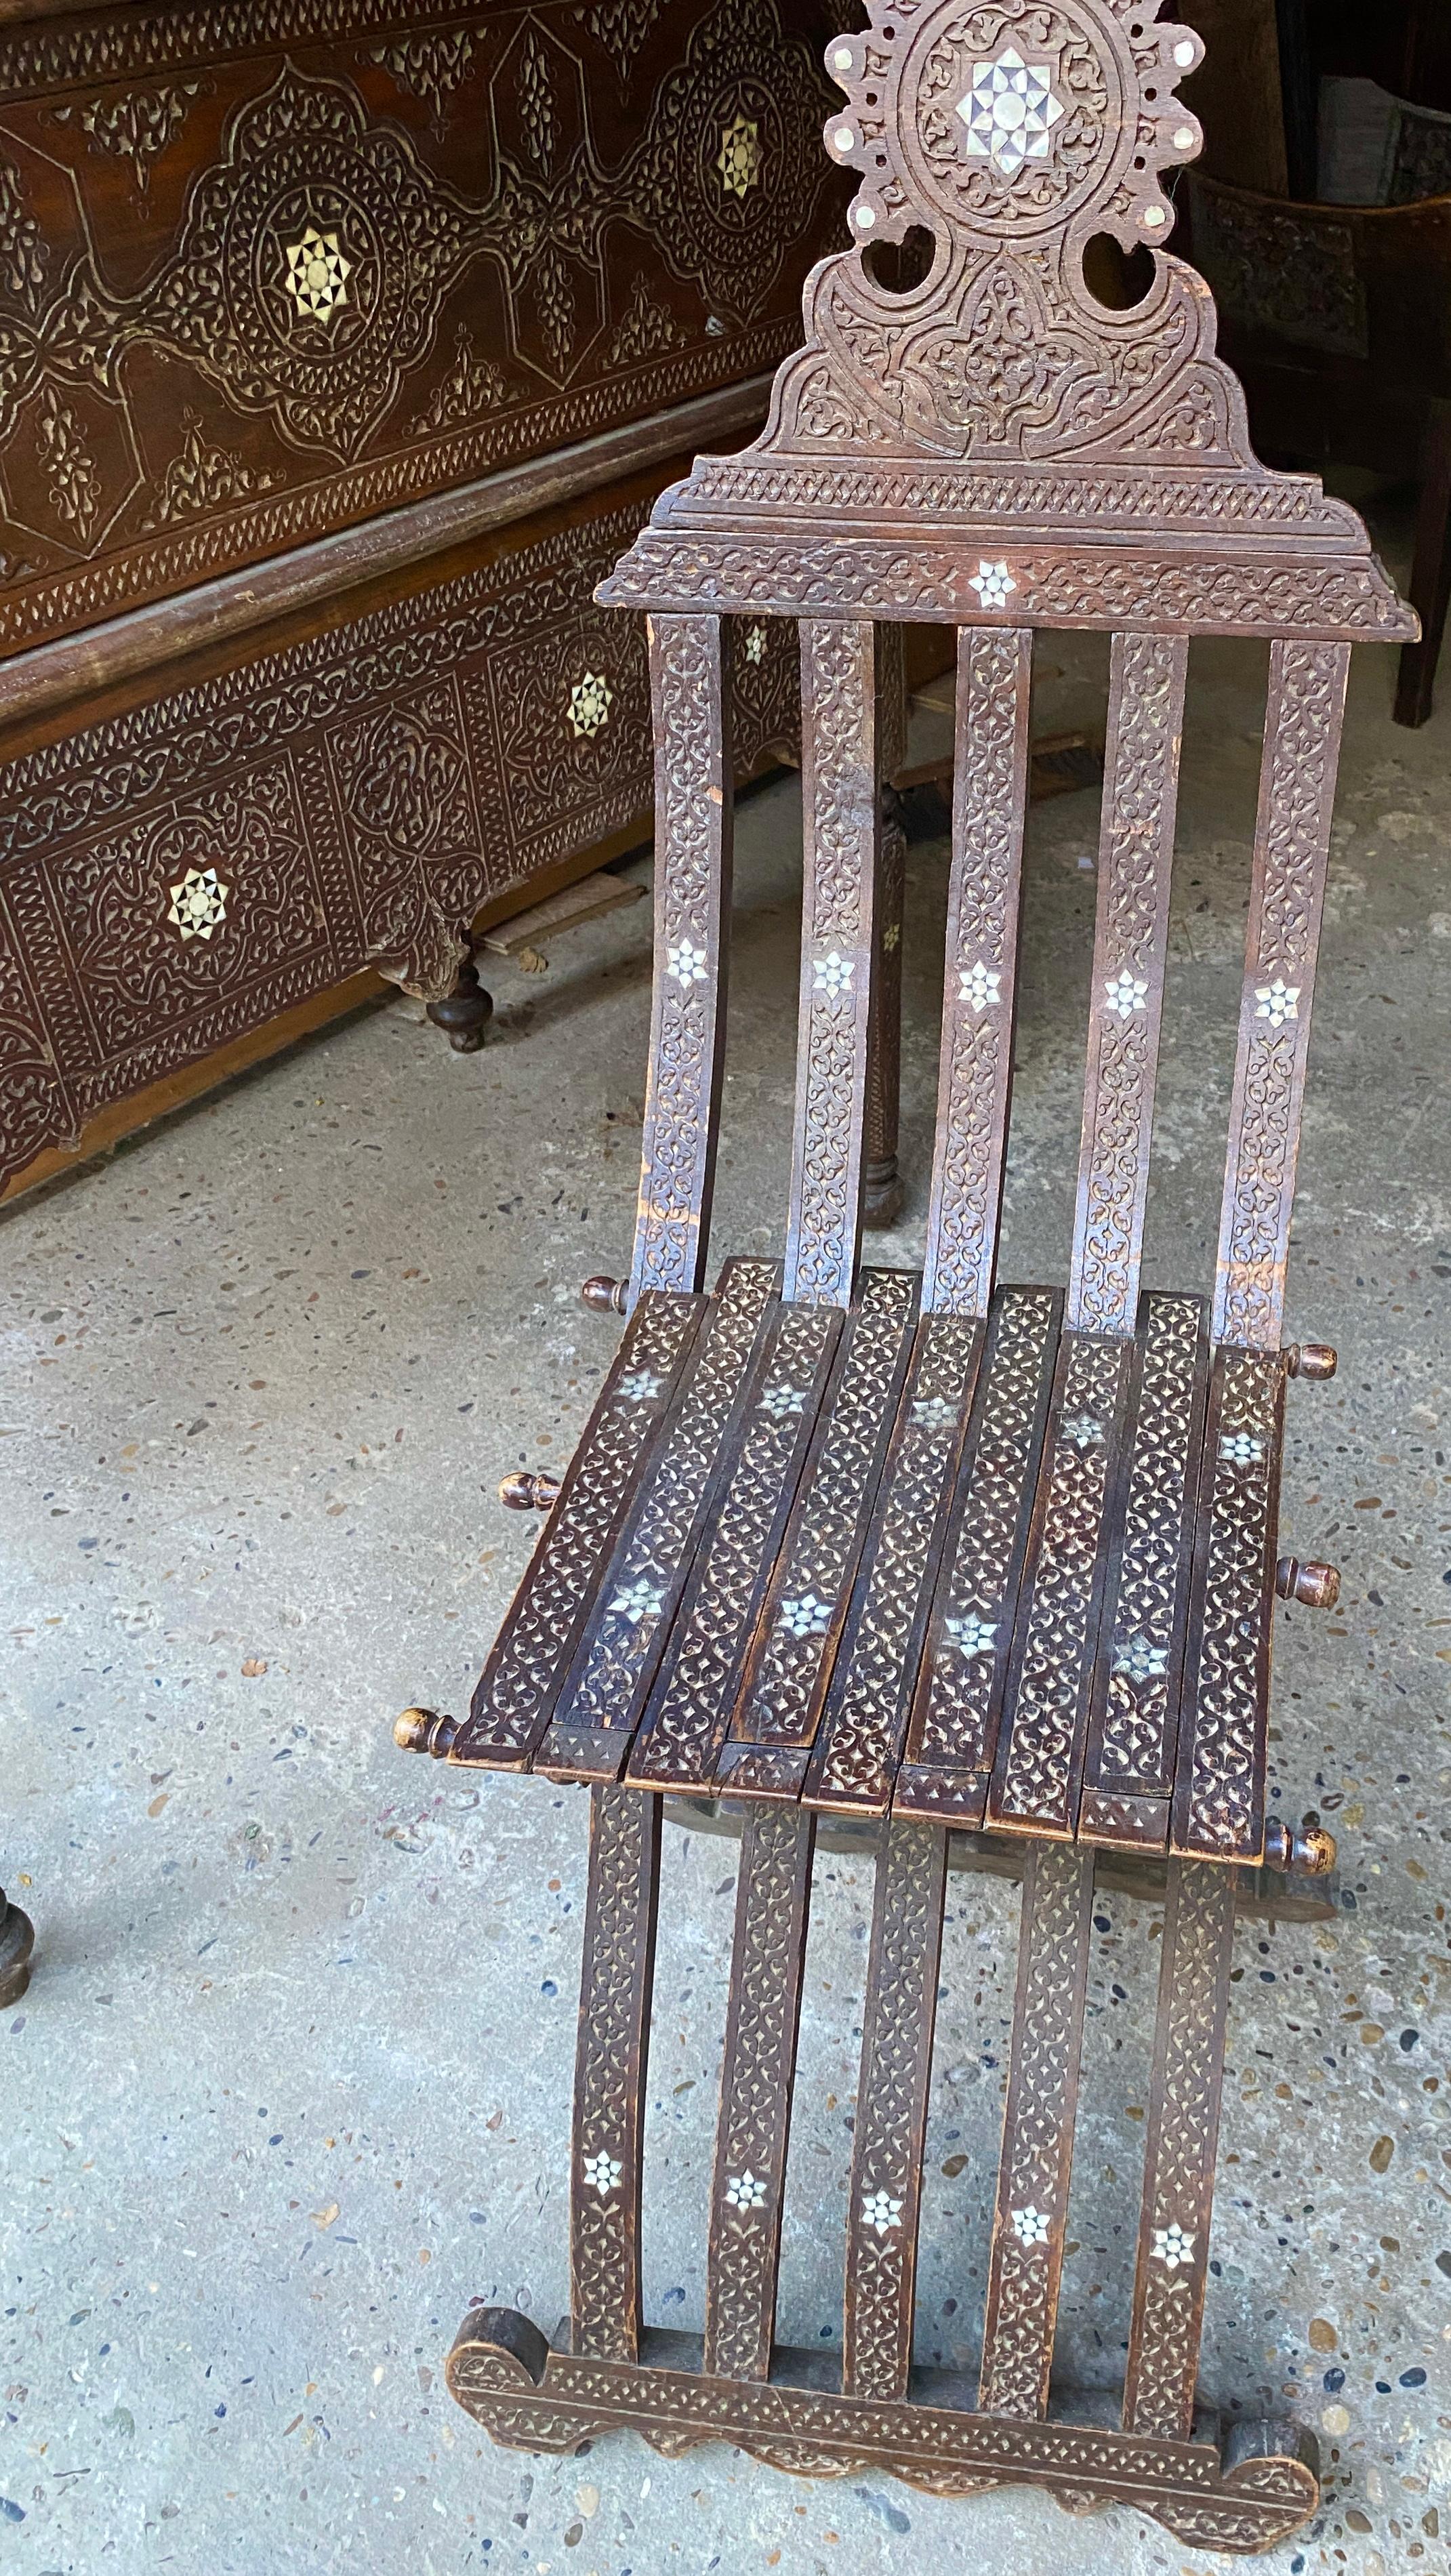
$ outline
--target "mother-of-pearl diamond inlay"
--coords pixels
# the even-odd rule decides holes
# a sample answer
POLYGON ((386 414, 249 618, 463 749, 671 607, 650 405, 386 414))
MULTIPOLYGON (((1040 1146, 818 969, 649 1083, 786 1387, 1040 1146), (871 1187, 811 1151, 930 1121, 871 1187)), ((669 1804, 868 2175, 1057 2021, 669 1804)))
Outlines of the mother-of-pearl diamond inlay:
POLYGON ((966 151, 969 156, 989 158, 1004 175, 1012 178, 1026 159, 1045 160, 1050 150, 1050 129, 1064 114, 1063 104, 1051 92, 1052 66, 1044 63, 1026 63, 1011 44, 995 59, 976 62, 972 68, 970 92, 957 103, 957 113, 967 127, 966 151))
POLYGON ((301 316, 327 321, 348 301, 347 284, 354 265, 343 253, 336 230, 323 232, 310 223, 296 243, 285 245, 287 287, 301 316))
POLYGON ((758 123, 739 114, 730 126, 723 130, 720 151, 717 163, 726 192, 743 199, 751 188, 759 184, 762 158, 758 123))
POLYGON ((184 943, 198 937, 208 941, 225 920, 227 899, 230 889, 220 882, 215 868, 200 870, 193 867, 188 869, 180 882, 169 888, 171 900, 168 917, 184 943))
POLYGON ((946 1631, 952 1642, 966 1658, 975 1658, 994 1650, 998 1625, 986 1622, 975 1612, 959 1617, 950 1617, 945 1621, 946 1631))
POLYGON ((852 991, 855 960, 844 958, 834 950, 826 956, 813 960, 813 986, 815 990, 838 994, 852 991))

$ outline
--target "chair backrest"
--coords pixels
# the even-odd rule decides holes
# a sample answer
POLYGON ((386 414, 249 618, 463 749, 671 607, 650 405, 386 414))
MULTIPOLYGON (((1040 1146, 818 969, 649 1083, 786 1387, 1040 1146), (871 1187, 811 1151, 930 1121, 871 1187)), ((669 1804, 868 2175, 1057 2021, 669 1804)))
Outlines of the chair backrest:
POLYGON ((785 614, 801 624, 805 873, 797 1085, 785 1297, 840 1306, 850 1301, 857 1260, 881 766, 884 629, 915 619, 959 628, 953 844, 937 1129, 923 1295, 927 1312, 985 1315, 993 1284, 1009 1110, 1032 630, 1106 628, 1113 638, 1091 1018, 1067 1325, 1111 1337, 1134 1332, 1165 965, 1182 708, 1191 635, 1268 636, 1270 680, 1212 1325, 1215 1342, 1276 1350, 1337 753, 1351 642, 1415 636, 1357 517, 1310 477, 1269 472, 1251 455, 1240 388, 1214 352, 1214 308, 1202 279, 1162 249, 1174 218, 1160 175, 1198 152, 1199 128, 1174 95, 1203 52, 1191 28, 1156 23, 1153 0, 1044 0, 1026 16, 1003 0, 870 0, 867 31, 834 40, 826 60, 848 103, 826 126, 827 152, 863 175, 849 218, 854 246, 818 265, 805 290, 805 346, 779 370, 766 431, 739 457, 699 459, 599 592, 603 602, 649 609, 657 755, 657 949, 650 1078, 632 1291, 701 1285, 719 1102, 731 833, 722 669, 733 619, 785 614), (1111 310, 1089 287, 1104 234, 1151 268, 1141 301, 1111 310))

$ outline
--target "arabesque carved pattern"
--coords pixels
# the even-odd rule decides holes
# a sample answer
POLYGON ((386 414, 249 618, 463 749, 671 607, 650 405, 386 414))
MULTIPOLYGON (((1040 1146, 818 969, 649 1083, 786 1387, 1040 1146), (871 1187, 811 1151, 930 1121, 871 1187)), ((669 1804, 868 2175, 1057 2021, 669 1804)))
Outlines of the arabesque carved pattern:
POLYGON ((1104 1607, 1110 1647, 1095 1689, 1103 1702, 1089 1759, 1096 1786, 1108 1793, 1167 1796, 1172 1786, 1184 1596, 1194 1503, 1193 1475, 1201 1423, 1206 1352, 1201 1301, 1193 1298, 1154 1296, 1145 1301, 1138 1391, 1113 1597, 1104 1607))
POLYGON ((910 2368, 919 2201, 945 1890, 946 1838, 933 1826, 892 1824, 877 1862, 877 1878, 848 2224, 843 2383, 853 2396, 904 2396, 910 2368))
POLYGON ((1179 1745, 1173 1849, 1220 1859, 1257 1860, 1263 1842, 1264 1750, 1280 1434, 1285 1382, 1282 1357, 1221 1348, 1211 1389, 1179 1745))
POLYGON ((609 1786, 591 1791, 590 1865, 579 2041, 575 2081, 574 2166, 571 2184, 571 2318, 574 2349, 578 2354, 621 2360, 634 2359, 638 2343, 640 2156, 659 1871, 660 1815, 658 1803, 609 1786))

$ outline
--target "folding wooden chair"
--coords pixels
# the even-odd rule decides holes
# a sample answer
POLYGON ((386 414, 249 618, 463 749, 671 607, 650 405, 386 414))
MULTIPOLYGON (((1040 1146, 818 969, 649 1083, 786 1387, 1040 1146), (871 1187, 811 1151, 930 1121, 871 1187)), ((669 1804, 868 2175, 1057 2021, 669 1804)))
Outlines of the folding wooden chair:
POLYGON ((870 26, 828 49, 847 103, 826 129, 829 153, 862 173, 849 250, 818 267, 761 441, 670 491, 600 597, 649 610, 657 753, 656 964, 642 1187, 624 1341, 563 1484, 516 1478, 514 1497, 553 1509, 463 1722, 410 1710, 398 1740, 460 1762, 592 1784, 589 1883, 571 2174, 572 2314, 553 2343, 516 2311, 472 2309, 448 2361, 453 2394, 502 2443, 558 2451, 627 2425, 671 2455, 716 2437, 813 2477, 876 2468, 942 2494, 1031 2480, 1071 2507, 1123 2500, 1197 2546, 1252 2552, 1287 2536, 1317 2504, 1313 2447, 1292 2425, 1219 2421, 1195 2399, 1235 1905, 1246 1869, 1324 1870, 1334 1846, 1267 1813, 1265 1733, 1274 1596, 1332 1602, 1334 1572, 1275 1554, 1286 1379, 1331 1375, 1333 1352, 1281 1348, 1283 1282, 1337 752, 1351 642, 1415 633, 1351 511, 1253 459, 1202 281, 1160 250, 1173 218, 1158 177, 1200 142, 1173 92, 1203 47, 1134 0, 869 0, 870 26), (1271 680, 1214 1295, 1139 1291, 1187 647, 1197 634, 1268 637, 1271 680), (1111 703, 1075 1236, 1067 1289, 994 1284, 1011 1072, 1032 630, 1108 629, 1111 703), (703 1294, 721 1062, 731 818, 722 677, 731 634, 764 614, 800 620, 806 861, 793 1171, 784 1264, 733 1258, 703 1294), (958 627, 957 760, 937 1138, 923 1274, 857 1267, 881 808, 879 710, 896 622, 958 627), (960 1834, 1011 1838, 1024 1857, 1019 1964, 979 2382, 912 2366, 916 2242, 949 1843, 960 1834), (744 1816, 701 2339, 642 2325, 637 2237, 663 1795, 724 1795, 744 1816), (1125 2389, 1115 2423, 1050 2388, 1097 1864, 1130 1854, 1164 1872, 1162 1965, 1125 2389), (816 1818, 880 1820, 839 2356, 778 2346, 775 2285, 816 1818), (1109 308, 1089 288, 1102 237, 1151 255, 1143 300, 1109 308), (871 245, 926 234, 925 276, 901 292, 873 273, 871 245))

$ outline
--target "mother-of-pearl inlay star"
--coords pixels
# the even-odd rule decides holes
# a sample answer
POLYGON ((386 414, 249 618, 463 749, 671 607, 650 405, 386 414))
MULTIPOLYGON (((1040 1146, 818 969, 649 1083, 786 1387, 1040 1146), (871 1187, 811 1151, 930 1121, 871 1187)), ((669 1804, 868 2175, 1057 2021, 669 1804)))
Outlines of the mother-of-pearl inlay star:
POLYGON ((1010 594, 1016 590, 1018 584, 1009 573, 1006 563, 980 559, 978 573, 970 579, 968 586, 978 593, 981 604, 985 609, 1005 606, 1010 594))
POLYGON ((337 231, 320 232, 314 225, 308 225, 299 241, 285 246, 286 284, 300 315, 326 321, 348 301, 347 284, 353 265, 341 249, 337 231))
POLYGON ((813 960, 813 985, 815 990, 822 990, 835 994, 851 991, 855 960, 842 958, 838 952, 833 951, 825 957, 813 960))
POLYGON ((1108 1008, 1125 1021, 1147 1008, 1148 980, 1137 978, 1126 968, 1105 984, 1108 1008))
POLYGON ((959 984, 961 998, 970 1004, 974 1012, 980 1014, 985 1008, 997 1003, 1000 997, 1001 971, 987 968, 982 961, 978 961, 969 969, 961 970, 959 984))
POLYGON ((683 986, 707 979, 707 955, 705 949, 697 947, 687 939, 667 948, 667 966, 670 977, 683 986))
POLYGON ((215 868, 200 870, 193 867, 187 870, 181 881, 168 889, 172 899, 167 918, 177 930, 183 943, 197 937, 208 941, 225 920, 227 899, 230 889, 220 882, 215 868))
POLYGON ((957 103, 957 113, 968 128, 965 150, 969 156, 989 158, 1005 176, 1012 177, 1026 159, 1045 160, 1050 152, 1050 130, 1065 111, 1051 90, 1052 66, 1042 63, 1028 64, 1010 44, 996 59, 977 62, 972 67, 970 92, 957 103))

